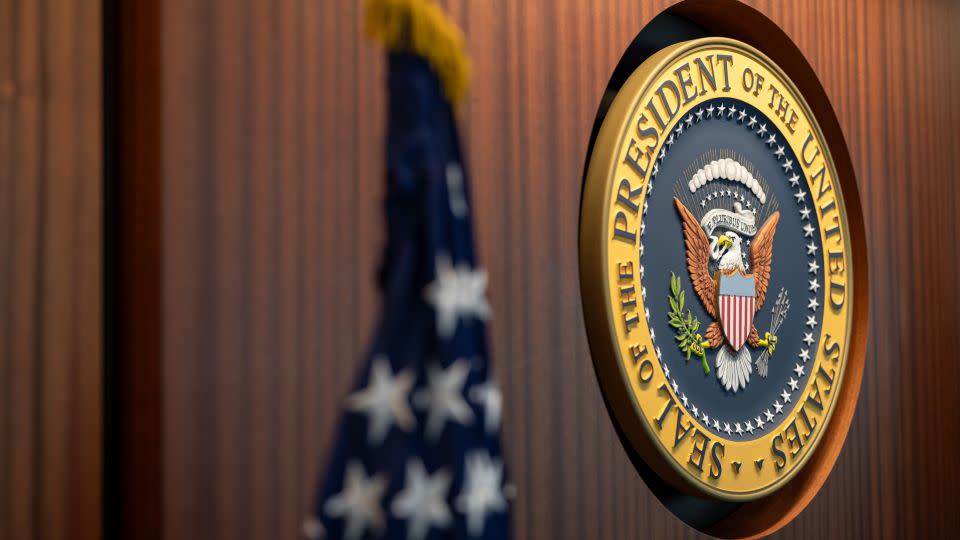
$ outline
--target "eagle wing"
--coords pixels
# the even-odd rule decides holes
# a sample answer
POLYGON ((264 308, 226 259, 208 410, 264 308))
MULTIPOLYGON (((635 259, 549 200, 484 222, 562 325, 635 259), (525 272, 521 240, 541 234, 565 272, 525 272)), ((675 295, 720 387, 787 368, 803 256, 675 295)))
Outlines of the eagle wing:
POLYGON ((711 318, 715 320, 718 318, 716 305, 717 293, 717 283, 709 272, 710 244, 705 232, 693 214, 675 197, 674 202, 683 223, 683 229, 687 254, 687 265, 694 288, 711 318))
POLYGON ((750 262, 754 275, 756 285, 755 302, 755 312, 759 312, 763 304, 770 278, 772 258, 772 249, 774 236, 779 217, 779 210, 768 218, 754 238, 750 247, 750 262))

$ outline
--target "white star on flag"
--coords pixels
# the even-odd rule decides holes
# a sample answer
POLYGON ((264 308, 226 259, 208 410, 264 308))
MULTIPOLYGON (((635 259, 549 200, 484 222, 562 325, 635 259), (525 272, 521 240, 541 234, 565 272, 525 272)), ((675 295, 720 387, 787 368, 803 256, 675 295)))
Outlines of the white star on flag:
POLYGON ((464 359, 458 359, 445 370, 432 365, 427 369, 428 389, 418 394, 419 401, 425 404, 428 410, 426 425, 426 434, 429 439, 436 440, 441 434, 448 419, 466 425, 473 421, 473 412, 463 399, 463 388, 470 370, 470 363, 464 359))
POLYGON ((485 296, 487 281, 487 274, 483 269, 473 270, 464 264, 458 264, 455 269, 447 256, 438 256, 436 260, 436 279, 427 286, 424 292, 426 300, 433 306, 437 314, 437 331, 441 337, 448 338, 452 336, 461 317, 475 317, 482 320, 489 319, 490 307, 485 296))
POLYGON ((482 384, 474 386, 470 391, 471 400, 484 407, 485 415, 485 429, 488 434, 493 434, 497 432, 500 424, 502 408, 502 395, 498 387, 492 380, 489 380, 482 384))
POLYGON ((404 370, 394 376, 387 356, 379 356, 373 359, 367 387, 350 395, 347 399, 347 409, 368 414, 368 443, 379 444, 383 442, 392 424, 396 424, 401 430, 411 430, 416 422, 408 403, 408 395, 415 382, 413 371, 404 370))
POLYGON ((319 540, 325 536, 325 531, 319 520, 312 518, 308 518, 303 522, 302 531, 303 536, 308 540, 319 540))
POLYGON ((440 470, 429 476, 422 462, 418 459, 413 459, 407 462, 406 471, 406 478, 403 490, 396 495, 391 506, 392 513, 399 519, 407 519, 408 540, 423 540, 431 527, 446 528, 451 523, 451 514, 445 499, 451 483, 451 474, 444 470, 440 470))
POLYGON ((354 540, 363 537, 368 528, 375 532, 381 531, 385 524, 384 516, 380 503, 388 484, 387 477, 380 475, 372 477, 367 476, 362 464, 358 461, 352 461, 347 464, 343 490, 338 494, 328 499, 324 507, 325 512, 332 517, 346 519, 344 538, 354 540))
POLYGON ((486 450, 471 452, 465 459, 465 478, 462 490, 456 501, 457 510, 466 516, 468 533, 472 536, 482 536, 487 514, 495 512, 504 512, 507 506, 501 486, 503 479, 503 462, 499 459, 492 459, 486 450))

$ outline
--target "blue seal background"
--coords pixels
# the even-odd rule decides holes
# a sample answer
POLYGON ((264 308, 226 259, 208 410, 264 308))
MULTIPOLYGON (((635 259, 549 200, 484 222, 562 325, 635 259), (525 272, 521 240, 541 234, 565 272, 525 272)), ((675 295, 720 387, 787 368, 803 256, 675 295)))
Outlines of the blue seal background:
MULTIPOLYGON (((669 368, 669 378, 678 384, 678 397, 684 395, 699 412, 709 415, 709 431, 729 439, 750 440, 758 438, 779 425, 802 396, 810 375, 818 346, 823 305, 814 310, 807 308, 812 295, 821 303, 823 292, 823 267, 811 275, 808 264, 811 259, 822 265, 820 229, 812 197, 798 159, 772 121, 752 106, 734 99, 714 99, 693 110, 733 106, 748 113, 747 121, 739 122, 739 115, 707 118, 694 122, 678 135, 674 129, 688 117, 680 117, 663 136, 675 138, 661 160, 648 197, 641 238, 644 249, 640 261, 644 268, 642 284, 646 289, 645 305, 650 311, 649 325, 655 334, 662 364, 669 368), (777 334, 779 339, 776 350, 769 360, 768 378, 759 377, 755 363, 762 349, 748 347, 755 364, 747 387, 734 393, 725 390, 716 375, 716 349, 707 350, 707 361, 712 372, 705 376, 699 358, 692 355, 689 361, 677 346, 675 329, 668 324, 670 281, 671 270, 680 277, 685 296, 684 314, 688 309, 699 319, 701 336, 711 321, 693 287, 686 265, 686 256, 681 221, 673 202, 677 181, 689 195, 684 170, 709 150, 732 150, 749 160, 768 184, 767 205, 774 198, 779 201, 780 218, 774 239, 771 278, 764 303, 753 321, 761 336, 769 329, 772 308, 782 286, 789 292, 790 308, 777 334), (785 408, 761 429, 730 435, 722 431, 724 423, 743 425, 759 416, 766 421, 765 411, 774 412, 773 402, 778 402, 785 408), (811 210, 809 222, 815 227, 812 240, 817 246, 816 254, 808 256, 806 246, 812 239, 804 236, 800 208, 805 205, 811 210), (795 173, 801 176, 800 187, 806 194, 805 202, 798 203, 794 195, 798 190, 787 179, 795 173), (798 355, 803 348, 809 349, 811 359, 805 363, 798 355), (799 382, 798 390, 791 391, 787 383, 791 376, 799 382), (812 328, 805 324, 808 315, 815 316, 818 325, 812 328), (815 292, 809 290, 810 279, 816 279, 821 288, 815 292), (809 345, 802 341, 805 332, 812 332, 814 341, 809 345), (797 363, 804 367, 804 375, 798 378, 793 369, 797 363), (766 124, 767 132, 762 137, 756 133, 760 124, 766 124), (774 153, 778 146, 785 146, 785 155, 779 158, 774 153), (776 135, 777 143, 770 147, 766 142, 770 134, 776 135), (793 160, 793 170, 785 172, 782 163, 793 160), (751 115, 759 121, 753 128, 746 127, 751 115), (784 390, 790 395, 791 403, 785 403, 780 395, 784 390), (721 431, 714 429, 713 420, 720 420, 721 431)), ((737 187, 738 182, 715 180, 702 189, 737 187)), ((700 209, 687 206, 698 219, 703 216, 700 209)), ((757 227, 764 223, 761 212, 757 227)), ((752 197, 755 208, 760 201, 752 197)))

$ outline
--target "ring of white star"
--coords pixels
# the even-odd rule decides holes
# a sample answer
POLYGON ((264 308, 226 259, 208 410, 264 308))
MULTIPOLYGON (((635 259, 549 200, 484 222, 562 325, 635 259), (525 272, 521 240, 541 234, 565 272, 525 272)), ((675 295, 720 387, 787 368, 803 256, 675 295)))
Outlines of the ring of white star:
MULTIPOLYGON (((757 430, 763 431, 768 423, 773 427, 776 416, 785 414, 785 404, 791 403, 800 388, 799 380, 806 372, 806 365, 811 358, 815 329, 817 325, 816 312, 819 305, 816 294, 821 285, 819 279, 819 266, 816 260, 817 247, 814 235, 816 230, 810 217, 812 212, 805 200, 807 194, 800 185, 802 177, 793 170, 794 162, 786 157, 785 144, 781 145, 777 134, 770 132, 766 122, 762 122, 755 116, 748 115, 745 107, 737 111, 735 103, 729 106, 722 102, 715 108, 712 102, 709 107, 701 107, 691 112, 678 123, 665 142, 654 165, 647 191, 647 198, 653 189, 660 162, 666 157, 668 150, 684 132, 696 123, 715 118, 734 122, 757 134, 772 151, 792 188, 798 188, 794 195, 803 226, 804 238, 811 238, 810 242, 804 246, 808 259, 808 272, 812 277, 807 284, 811 295, 806 307, 814 315, 807 315, 803 341, 807 347, 801 349, 793 370, 798 378, 790 378, 777 399, 761 414, 751 419, 729 422, 713 418, 705 411, 701 410, 683 393, 675 379, 671 377, 669 368, 664 361, 653 329, 650 325, 650 310, 645 308, 645 316, 655 350, 664 373, 674 392, 693 417, 718 433, 743 437, 752 434, 757 430)), ((641 281, 645 275, 642 260, 644 254, 643 239, 646 227, 644 221, 648 207, 645 201, 641 216, 639 253, 641 281)), ((641 295, 646 301, 646 288, 641 286, 641 295)))

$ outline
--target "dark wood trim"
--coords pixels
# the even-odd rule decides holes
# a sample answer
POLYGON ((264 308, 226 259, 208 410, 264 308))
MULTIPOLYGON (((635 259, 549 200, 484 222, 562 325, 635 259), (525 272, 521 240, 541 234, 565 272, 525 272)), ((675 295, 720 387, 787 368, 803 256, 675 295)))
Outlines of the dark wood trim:
POLYGON ((164 539, 164 425, 163 302, 164 280, 162 224, 163 206, 161 36, 162 0, 139 0, 135 2, 116 1, 116 65, 111 78, 116 99, 111 145, 115 150, 116 167, 113 182, 113 256, 116 311, 109 330, 116 356, 111 359, 115 383, 112 415, 115 421, 114 441, 117 446, 116 498, 110 501, 111 527, 123 537, 156 540, 164 539))

